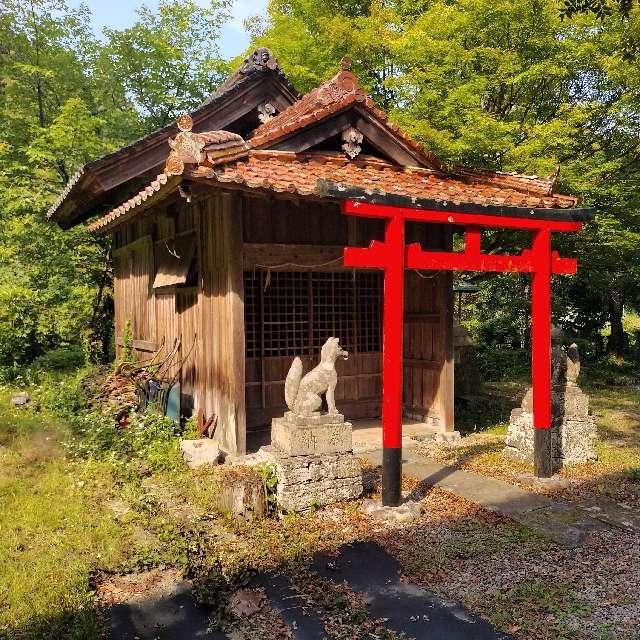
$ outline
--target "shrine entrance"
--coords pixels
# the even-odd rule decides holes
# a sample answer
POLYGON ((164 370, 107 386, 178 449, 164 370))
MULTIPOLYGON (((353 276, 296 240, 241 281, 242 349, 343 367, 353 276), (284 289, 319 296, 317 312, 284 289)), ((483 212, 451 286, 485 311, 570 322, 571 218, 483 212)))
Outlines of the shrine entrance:
MULTIPOLYGON (((582 229, 582 221, 589 218, 592 212, 586 209, 539 210, 514 207, 479 207, 463 206, 465 210, 451 211, 440 203, 390 196, 382 203, 370 202, 375 196, 360 194, 362 199, 348 199, 343 202, 343 213, 352 216, 385 219, 385 241, 373 241, 368 248, 344 248, 344 267, 381 269, 384 273, 382 395, 383 485, 382 501, 385 506, 397 506, 401 500, 403 353, 404 269, 420 270, 498 272, 523 272, 532 274, 532 373, 535 440, 535 475, 548 478, 553 473, 551 455, 551 274, 576 274, 578 260, 560 257, 551 247, 551 233, 556 232, 574 232, 582 229), (424 250, 419 243, 405 244, 406 222, 459 226, 464 229, 464 250, 460 252, 424 250), (520 229, 531 233, 531 246, 517 255, 484 254, 481 250, 482 228, 520 229)), ((335 196, 350 197, 344 190, 335 189, 335 196)))

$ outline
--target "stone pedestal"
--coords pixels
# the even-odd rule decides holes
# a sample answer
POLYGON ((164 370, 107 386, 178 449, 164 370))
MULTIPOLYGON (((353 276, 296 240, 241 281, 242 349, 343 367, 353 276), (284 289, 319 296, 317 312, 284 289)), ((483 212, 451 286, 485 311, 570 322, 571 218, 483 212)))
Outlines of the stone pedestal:
POLYGON ((264 458, 276 466, 278 479, 277 496, 278 508, 284 511, 303 511, 314 506, 321 506, 340 501, 358 498, 362 492, 362 472, 358 461, 352 451, 352 426, 341 414, 331 415, 298 416, 288 411, 283 418, 275 418, 272 422, 272 435, 271 446, 260 449, 264 458))
MULTIPOLYGON (((554 385, 552 392, 552 418, 551 439, 552 455, 555 472, 565 464, 575 464, 597 459, 595 444, 597 433, 596 421, 594 416, 589 415, 589 399, 577 385, 554 385)), ((503 452, 507 458, 533 463, 534 445, 533 414, 532 399, 533 393, 531 387, 527 392, 521 406, 512 411, 506 441, 506 446, 503 452)))

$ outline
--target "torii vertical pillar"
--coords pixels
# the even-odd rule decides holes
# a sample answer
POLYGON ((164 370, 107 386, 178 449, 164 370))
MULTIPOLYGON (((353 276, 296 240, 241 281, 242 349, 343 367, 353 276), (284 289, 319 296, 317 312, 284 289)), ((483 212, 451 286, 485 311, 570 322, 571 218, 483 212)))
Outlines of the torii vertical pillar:
MULTIPOLYGON (((404 304, 405 238, 405 220, 401 210, 392 209, 379 216, 385 218, 385 239, 383 243, 374 240, 368 248, 344 248, 344 263, 346 267, 384 269, 383 331, 382 350, 382 427, 383 461, 382 503, 386 506, 398 506, 401 500, 402 453, 403 339, 404 304)), ((353 209, 357 209, 356 202, 353 209)))
POLYGON ((385 233, 385 252, 388 257, 384 274, 382 399, 383 457, 382 464, 383 477, 382 492, 382 504, 386 506, 398 506, 401 500, 402 433, 403 343, 405 245, 405 222, 403 217, 399 215, 386 220, 385 233))
POLYGON ((551 401, 551 278, 552 272, 551 233, 547 228, 533 231, 532 251, 535 268, 532 274, 532 372, 534 439, 534 472, 537 477, 550 477, 554 474, 551 448, 551 424, 552 420, 551 401))

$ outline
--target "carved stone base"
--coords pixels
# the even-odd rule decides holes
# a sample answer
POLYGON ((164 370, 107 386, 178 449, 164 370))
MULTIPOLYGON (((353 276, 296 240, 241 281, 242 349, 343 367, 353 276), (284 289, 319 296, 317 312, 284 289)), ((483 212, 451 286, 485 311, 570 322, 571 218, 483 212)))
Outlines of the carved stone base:
POLYGON ((352 451, 352 426, 349 422, 345 422, 342 414, 330 415, 320 415, 304 417, 287 412, 283 418, 276 418, 272 419, 271 444, 288 455, 298 456, 319 455, 352 451))
POLYGON ((341 501, 358 498, 362 492, 362 472, 358 461, 352 451, 352 425, 341 415, 331 415, 321 414, 305 417, 288 412, 281 418, 276 418, 272 420, 271 446, 261 448, 261 455, 276 466, 278 479, 277 499, 279 509, 283 511, 303 511, 315 506, 322 506, 341 501))
MULTIPOLYGON (((589 399, 577 386, 555 386, 552 393, 552 412, 551 447, 554 469, 559 470, 565 464, 581 463, 597 459, 595 444, 597 433, 596 421, 594 416, 589 415, 589 399)), ((506 446, 503 452, 506 457, 533 464, 534 446, 533 414, 532 403, 532 389, 529 389, 520 407, 512 410, 506 441, 506 446)))

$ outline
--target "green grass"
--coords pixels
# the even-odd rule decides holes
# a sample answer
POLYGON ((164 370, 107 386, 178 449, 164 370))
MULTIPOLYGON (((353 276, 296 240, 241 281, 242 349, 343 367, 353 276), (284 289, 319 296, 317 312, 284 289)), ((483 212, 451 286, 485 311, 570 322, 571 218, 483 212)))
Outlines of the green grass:
POLYGON ((568 583, 547 584, 549 582, 532 579, 523 581, 508 589, 497 591, 487 602, 493 601, 493 607, 487 609, 490 619, 501 628, 520 633, 523 637, 533 637, 554 640, 567 640, 581 637, 571 628, 570 617, 589 617, 591 609, 568 583))
MULTIPOLYGON (((180 435, 178 428, 157 416, 134 417, 132 429, 115 429, 112 420, 84 410, 79 383, 82 374, 40 378, 30 391, 42 401, 42 410, 9 408, 10 389, 0 387, 0 639, 50 640, 59 639, 98 640, 104 632, 100 609, 92 587, 93 578, 105 571, 132 571, 158 566, 178 567, 194 580, 196 596, 219 607, 221 595, 243 583, 251 569, 299 570, 317 550, 332 550, 345 542, 370 537, 369 525, 360 518, 354 505, 348 505, 336 523, 322 518, 322 514, 296 515, 250 523, 235 521, 216 512, 216 470, 190 471, 179 460, 177 445, 180 435), (125 505, 125 513, 114 514, 106 507, 113 500, 125 505)), ((549 543, 514 523, 504 522, 490 526, 483 519, 459 519, 430 546, 412 544, 403 560, 410 575, 436 575, 441 567, 498 554, 535 551, 549 543)), ((631 389, 595 389, 592 401, 598 413, 601 433, 599 473, 608 468, 633 472, 638 443, 638 402, 631 389)), ((519 622, 522 629, 534 628, 547 614, 559 617, 552 627, 556 638, 570 638, 561 616, 586 615, 579 600, 560 585, 549 602, 535 584, 523 584, 489 598, 488 607, 497 615, 513 616, 535 601, 543 604, 519 622)), ((462 457, 498 465, 501 454, 500 438, 487 439, 456 452, 462 457)), ((518 384, 502 383, 491 388, 500 414, 513 400, 518 384)), ((505 432, 505 423, 497 421, 486 430, 495 437, 505 432)))
POLYGON ((0 636, 43 639, 54 638, 99 638, 101 625, 90 583, 91 574, 98 567, 114 566, 124 558, 125 533, 95 501, 96 484, 102 493, 110 491, 109 475, 94 473, 87 479, 84 469, 66 460, 59 443, 64 428, 49 416, 35 413, 28 409, 9 409, 9 391, 3 390, 0 396, 0 636))

